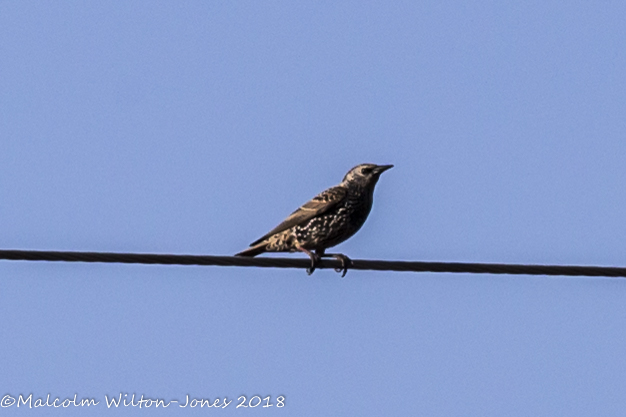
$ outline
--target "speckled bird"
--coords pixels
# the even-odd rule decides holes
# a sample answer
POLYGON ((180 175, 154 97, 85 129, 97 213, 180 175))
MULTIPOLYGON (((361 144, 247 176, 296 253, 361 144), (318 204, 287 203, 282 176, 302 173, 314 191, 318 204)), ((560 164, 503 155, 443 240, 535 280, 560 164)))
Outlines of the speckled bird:
POLYGON ((307 254, 311 259, 311 267, 306 271, 310 274, 313 272, 320 257, 333 257, 341 261, 343 277, 351 263, 350 259, 342 254, 327 254, 324 250, 339 244, 351 237, 362 227, 372 208, 374 188, 383 172, 393 167, 393 165, 378 165, 366 163, 358 165, 350 170, 339 185, 330 188, 319 194, 296 210, 281 223, 269 232, 251 244, 249 248, 235 255, 253 257, 265 252, 293 252, 300 251, 307 254))

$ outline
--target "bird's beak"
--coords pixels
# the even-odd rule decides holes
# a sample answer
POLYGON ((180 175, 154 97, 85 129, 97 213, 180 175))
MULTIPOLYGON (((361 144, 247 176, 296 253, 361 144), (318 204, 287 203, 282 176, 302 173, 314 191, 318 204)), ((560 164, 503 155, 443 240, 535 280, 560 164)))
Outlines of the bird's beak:
POLYGON ((394 165, 380 165, 375 168, 375 172, 379 175, 385 171, 394 167, 394 165))

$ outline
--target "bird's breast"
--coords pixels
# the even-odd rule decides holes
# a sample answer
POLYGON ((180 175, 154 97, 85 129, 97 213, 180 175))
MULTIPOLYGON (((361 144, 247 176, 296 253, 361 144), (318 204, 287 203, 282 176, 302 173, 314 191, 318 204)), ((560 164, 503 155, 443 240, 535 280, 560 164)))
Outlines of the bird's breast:
POLYGON ((296 226, 294 231, 296 238, 301 245, 308 248, 326 248, 334 246, 344 241, 354 235, 361 227, 367 218, 372 206, 371 199, 365 198, 362 194, 354 196, 349 195, 343 202, 328 212, 312 219, 304 225, 296 226))

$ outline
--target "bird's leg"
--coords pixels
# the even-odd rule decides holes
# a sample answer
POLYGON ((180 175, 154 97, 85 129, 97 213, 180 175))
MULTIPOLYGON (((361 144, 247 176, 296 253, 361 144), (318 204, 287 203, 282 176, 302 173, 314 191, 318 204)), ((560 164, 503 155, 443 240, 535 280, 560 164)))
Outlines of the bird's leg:
POLYGON ((318 263, 320 259, 319 255, 308 250, 297 244, 296 248, 300 251, 307 254, 310 257, 311 261, 311 267, 306 270, 307 274, 310 275, 315 271, 317 263, 318 263))
POLYGON ((331 257, 336 259, 341 262, 341 268, 335 268, 335 272, 342 272, 342 278, 345 276, 349 267, 352 266, 352 260, 344 254, 327 254, 323 251, 316 251, 317 255, 321 257, 331 257))

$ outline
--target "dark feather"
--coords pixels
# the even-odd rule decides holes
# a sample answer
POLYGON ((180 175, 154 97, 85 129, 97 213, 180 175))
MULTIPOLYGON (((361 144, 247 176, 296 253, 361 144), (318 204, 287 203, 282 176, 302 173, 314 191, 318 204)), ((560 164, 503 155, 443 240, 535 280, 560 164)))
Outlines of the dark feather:
POLYGON ((266 244, 261 244, 263 245, 259 245, 253 246, 241 252, 236 254, 235 256, 238 256, 253 257, 265 252, 266 250, 266 244))
POLYGON ((295 211, 280 224, 265 235, 254 242, 249 246, 254 246, 271 236, 295 226, 304 224, 314 217, 318 216, 326 212, 343 200, 347 192, 345 188, 341 186, 336 186, 326 190, 315 197, 295 211))

